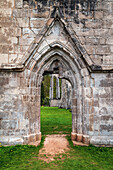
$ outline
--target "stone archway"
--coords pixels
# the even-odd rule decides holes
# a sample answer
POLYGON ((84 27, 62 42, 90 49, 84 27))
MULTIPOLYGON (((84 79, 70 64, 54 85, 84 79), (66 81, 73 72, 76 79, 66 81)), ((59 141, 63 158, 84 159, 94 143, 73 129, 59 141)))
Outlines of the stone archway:
MULTIPOLYGON (((72 102, 72 140, 83 141, 88 144, 89 138, 88 134, 89 132, 89 126, 91 129, 89 114, 88 108, 84 106, 87 102, 84 96, 84 87, 87 87, 87 91, 91 87, 88 85, 90 77, 88 69, 92 63, 84 49, 80 44, 73 32, 72 31, 72 36, 69 32, 66 25, 57 15, 55 19, 51 18, 47 24, 31 45, 29 49, 18 66, 12 66, 11 71, 8 75, 13 78, 9 80, 9 85, 15 84, 11 88, 16 90, 13 93, 11 90, 11 112, 15 113, 10 119, 10 115, 7 116, 8 121, 2 123, 2 128, 4 128, 4 124, 7 123, 7 129, 3 131, 9 135, 4 135, 0 140, 1 144, 27 144, 32 141, 36 141, 41 139, 40 124, 40 88, 43 75, 45 71, 52 71, 51 64, 57 60, 62 66, 60 71, 59 69, 59 77, 66 79, 71 83, 73 91, 72 102), (12 136, 8 134, 10 128, 12 136), (13 121, 13 117, 15 118, 13 121)), ((3 98, 5 102, 7 95, 7 88, 6 91, 6 96, 3 98)), ((9 102, 5 104, 9 107, 9 102)), ((4 109, 6 107, 3 105, 4 109)), ((8 68, 5 69, 8 70, 8 68)))
MULTIPOLYGON (((84 100, 83 93, 83 82, 84 76, 81 72, 82 69, 77 61, 73 59, 74 57, 71 52, 72 51, 68 51, 62 48, 61 43, 60 45, 57 41, 56 45, 54 42, 54 47, 48 50, 47 46, 45 54, 42 49, 42 56, 40 53, 40 58, 36 53, 34 57, 37 56, 38 58, 36 59, 38 60, 33 63, 32 64, 32 68, 30 64, 30 68, 31 67, 35 77, 37 77, 37 81, 38 101, 38 105, 39 107, 40 99, 40 93, 41 83, 43 76, 44 72, 53 72, 55 68, 54 66, 52 69, 51 65, 56 61, 58 61, 60 66, 61 64, 62 66, 59 70, 59 76, 60 78, 64 78, 71 82, 72 86, 72 95, 73 93, 72 100, 72 140, 83 141, 87 143, 89 142, 88 134, 88 130, 86 126, 83 121, 84 120, 83 109, 83 98, 84 100)), ((38 111, 38 114, 40 118, 40 111, 38 111)), ((87 69, 85 71, 88 75, 89 76, 87 69)), ((37 123, 40 124, 40 123, 41 122, 37 123)), ((45 51, 45 46, 44 49, 45 51)))

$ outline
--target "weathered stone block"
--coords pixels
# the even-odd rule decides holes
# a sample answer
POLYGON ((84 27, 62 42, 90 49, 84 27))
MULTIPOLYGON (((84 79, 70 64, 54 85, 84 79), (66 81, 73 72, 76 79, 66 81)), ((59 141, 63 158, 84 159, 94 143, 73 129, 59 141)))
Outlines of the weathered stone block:
POLYGON ((36 135, 36 141, 41 141, 41 132, 37 134, 36 135))
POLYGON ((22 8, 23 6, 23 0, 15 0, 15 7, 18 8, 22 8))
POLYGON ((10 54, 9 57, 9 63, 15 63, 17 59, 17 54, 10 54))
POLYGON ((2 119, 1 124, 2 129, 16 129, 18 126, 18 121, 16 120, 3 120, 2 119))
POLYGON ((95 14, 95 18, 98 19, 103 19, 104 15, 104 12, 102 11, 96 11, 95 14))
POLYGON ((0 64, 2 64, 5 63, 3 64, 8 63, 8 54, 0 54, 0 64))
POLYGON ((1 112, 0 110, 0 121, 4 120, 2 119, 7 119, 8 118, 9 120, 10 114, 9 112, 1 112))
POLYGON ((82 142, 83 135, 81 134, 77 134, 77 140, 76 138, 77 142, 82 142))
POLYGON ((29 27, 29 18, 17 18, 17 22, 19 26, 19 27, 23 28, 24 27, 29 27))
POLYGON ((90 98, 94 97, 92 95, 92 88, 84 88, 84 95, 89 98, 90 98))
POLYGON ((31 18, 30 23, 30 27, 37 28, 42 28, 44 25, 46 21, 43 19, 35 18, 31 18))
POLYGON ((106 44, 113 44, 113 39, 112 38, 108 38, 110 39, 107 39, 106 44))
POLYGON ((37 35, 39 33, 40 29, 35 28, 31 28, 34 34, 37 35))
MULTIPOLYGON (((1 55, 0 53, 2 59, 2 54, 5 58, 5 61, 7 57, 5 56, 9 54, 7 53, 13 53, 14 51, 13 45, 2 45, 1 44, 0 49, 1 55), (4 54, 5 54, 5 55, 4 56, 4 54)), ((4 63, 3 60, 2 63, 4 63)), ((6 61, 5 62, 6 64, 6 61)))
POLYGON ((77 105, 77 99, 72 99, 72 105, 76 107, 77 105))
POLYGON ((22 18, 23 16, 23 10, 21 9, 14 9, 12 14, 14 18, 15 17, 18 18, 22 18))
POLYGON ((104 55, 105 54, 110 54, 110 50, 109 46, 105 45, 107 46, 97 46, 96 49, 96 54, 104 55))
POLYGON ((1 79, 0 77, 0 82, 1 86, 5 86, 4 87, 8 84, 9 84, 9 78, 7 77, 2 77, 1 79))
POLYGON ((14 7, 14 0, 7 0, 9 1, 5 0, 1 0, 0 3, 0 7, 3 8, 9 8, 14 7))
POLYGON ((71 140, 74 141, 76 140, 77 136, 77 134, 72 132, 71 135, 71 140))
POLYGON ((23 142, 24 142, 22 138, 17 136, 18 137, 9 138, 9 144, 12 145, 23 144, 23 142))
POLYGON ((101 88, 99 91, 99 97, 102 98, 110 98, 110 95, 111 91, 110 87, 106 88, 101 88))
POLYGON ((5 16, 6 17, 11 16, 12 12, 12 9, 10 8, 5 9, 7 8, 0 8, 0 16, 5 16))
POLYGON ((22 45, 26 46, 31 44, 33 42, 34 38, 30 38, 22 37, 24 38, 19 38, 19 44, 22 45))
POLYGON ((103 56, 103 64, 106 65, 112 65, 113 60, 113 56, 109 55, 105 55, 107 56, 103 56))
POLYGON ((9 143, 9 138, 5 136, 1 136, 0 139, 1 146, 2 145, 8 145, 9 143))
POLYGON ((18 87, 18 83, 16 78, 10 78, 9 81, 9 86, 12 87, 18 87))
POLYGON ((0 31, 2 33, 8 38, 10 35, 10 37, 14 37, 21 36, 21 28, 16 28, 12 27, 8 28, 6 27, 2 27, 0 31))
POLYGON ((83 135, 82 141, 84 142, 82 143, 89 144, 90 140, 88 135, 83 135))

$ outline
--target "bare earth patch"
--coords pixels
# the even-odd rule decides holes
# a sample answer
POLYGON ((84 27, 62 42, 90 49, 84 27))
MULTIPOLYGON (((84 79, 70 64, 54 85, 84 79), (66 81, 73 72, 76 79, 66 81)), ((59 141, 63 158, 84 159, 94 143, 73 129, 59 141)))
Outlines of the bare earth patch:
POLYGON ((44 147, 39 151, 39 159, 43 160, 47 162, 50 162, 55 160, 54 158, 59 156, 60 159, 62 159, 62 155, 60 154, 62 154, 69 150, 69 145, 68 140, 64 137, 67 135, 48 135, 45 139, 44 143, 44 147))

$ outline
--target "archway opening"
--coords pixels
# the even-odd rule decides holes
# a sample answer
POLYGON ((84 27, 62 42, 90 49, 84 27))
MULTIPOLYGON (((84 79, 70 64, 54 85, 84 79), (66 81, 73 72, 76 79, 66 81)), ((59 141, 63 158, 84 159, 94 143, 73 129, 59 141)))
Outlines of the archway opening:
MULTIPOLYGON (((76 140, 77 139, 80 141, 82 141, 83 131, 83 117, 82 112, 83 114, 82 99, 82 80, 83 80, 81 75, 80 66, 76 59, 76 58, 68 53, 68 51, 63 51, 66 49, 62 49, 56 46, 55 47, 45 53, 43 53, 41 58, 38 58, 37 64, 36 62, 34 65, 33 72, 36 72, 37 76, 37 84, 38 88, 37 89, 41 91, 41 84, 43 77, 47 74, 53 75, 54 74, 58 75, 59 79, 64 79, 69 81, 72 87, 72 117, 70 123, 71 121, 72 126, 71 130, 73 130, 69 133, 71 133, 72 140, 76 140)), ((41 131, 43 135, 44 133, 42 127, 42 119, 41 121, 41 131)), ((41 95, 41 93, 37 93, 39 94, 40 97, 41 95)), ((40 117, 40 112, 38 112, 38 113, 40 117)), ((48 124, 46 127, 47 130, 48 126, 48 124)))
POLYGON ((40 93, 41 99, 41 132, 43 135, 54 134, 71 134, 72 130, 72 91, 72 87, 71 83, 67 80, 63 78, 61 79, 59 76, 58 69, 53 69, 53 72, 44 72, 41 84, 41 95, 40 93))

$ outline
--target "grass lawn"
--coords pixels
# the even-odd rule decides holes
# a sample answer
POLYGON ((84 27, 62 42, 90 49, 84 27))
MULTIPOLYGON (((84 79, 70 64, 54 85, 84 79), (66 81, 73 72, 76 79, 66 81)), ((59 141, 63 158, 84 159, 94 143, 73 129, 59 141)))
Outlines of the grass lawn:
POLYGON ((55 157, 55 161, 53 161, 49 163, 47 163, 41 160, 38 160, 38 154, 40 149, 43 145, 43 142, 46 134, 56 134, 61 133, 70 134, 71 130, 71 122, 72 124, 71 112, 68 111, 64 109, 42 107, 41 110, 41 128, 43 136, 42 135, 42 140, 41 145, 37 147, 33 146, 23 145, 10 146, 6 147, 1 146, 0 149, 0 170, 5 169, 13 170, 16 169, 22 170, 26 169, 35 170, 50 170, 48 169, 54 170, 52 169, 59 170, 112 170, 113 168, 113 148, 106 148, 90 146, 88 147, 73 146, 69 134, 67 137, 69 141, 70 147, 70 151, 69 151, 61 156, 64 158, 60 158, 60 154, 55 157))
POLYGON ((56 107, 41 107, 41 129, 42 135, 51 134, 71 134, 72 128, 72 113, 68 110, 64 109, 60 109, 56 107))

